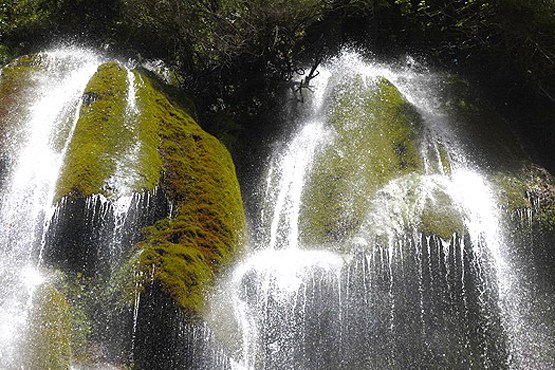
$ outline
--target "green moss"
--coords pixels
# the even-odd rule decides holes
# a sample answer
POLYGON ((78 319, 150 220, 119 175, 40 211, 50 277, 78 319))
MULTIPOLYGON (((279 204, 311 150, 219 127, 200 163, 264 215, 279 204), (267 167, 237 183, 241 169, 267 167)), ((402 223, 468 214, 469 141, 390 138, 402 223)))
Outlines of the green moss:
POLYGON ((72 355, 71 340, 71 336, 72 320, 68 304, 63 294, 50 285, 43 285, 36 290, 33 302, 33 308, 30 317, 32 320, 26 343, 24 363, 26 369, 39 369, 62 370, 69 369, 72 355))
POLYGON ((450 175, 451 173, 451 165, 448 154, 444 146, 440 144, 439 143, 438 147, 440 162, 444 173, 450 175))
POLYGON ((0 135, 3 133, 13 116, 13 112, 17 110, 19 114, 24 114, 27 112, 20 112, 26 104, 24 104, 25 100, 30 96, 34 87, 32 76, 33 72, 40 71, 40 64, 41 60, 39 55, 26 55, 15 60, 11 63, 2 68, 0 75, 0 135))
POLYGON ((532 217, 530 226, 537 226, 540 230, 552 232, 555 231, 555 177, 545 169, 529 163, 525 163, 519 171, 507 172, 500 172, 492 176, 492 180, 497 186, 501 203, 509 216, 520 210, 531 210, 532 217))
POLYGON ((338 241, 349 236, 358 229, 374 193, 392 179, 413 172, 422 172, 423 164, 419 156, 417 134, 420 128, 421 119, 415 110, 391 83, 384 79, 379 79, 374 86, 366 87, 358 76, 353 82, 343 87, 332 106, 329 122, 335 130, 337 135, 334 142, 317 159, 304 197, 301 218, 304 243, 322 243, 338 241))
POLYGON ((530 188, 530 184, 528 184, 523 180, 515 176, 504 173, 498 173, 493 179, 497 186, 501 202, 504 208, 512 212, 518 209, 522 209, 531 208, 532 206, 527 196, 527 193, 530 188))
POLYGON ((145 119, 157 122, 160 139, 160 151, 165 169, 164 190, 175 203, 174 217, 165 219, 146 229, 146 239, 137 246, 142 250, 139 259, 139 268, 144 274, 146 281, 152 278, 184 308, 196 314, 202 309, 204 290, 212 281, 214 275, 242 246, 245 228, 245 220, 240 191, 233 163, 227 150, 217 139, 203 131, 186 111, 177 108, 170 103, 164 95, 154 88, 149 78, 144 78, 144 88, 140 91, 139 100, 145 119))
POLYGON ((95 75, 91 78, 84 94, 78 122, 66 157, 65 164, 57 186, 57 199, 72 193, 84 196, 99 193, 109 196, 112 190, 110 181, 119 169, 132 173, 130 177, 136 177, 131 185, 134 190, 153 189, 159 182, 161 163, 157 150, 158 146, 158 139, 156 135, 157 123, 144 119, 142 115, 135 115, 127 111, 127 94, 128 84, 127 71, 117 63, 111 62, 101 65, 95 75), (136 156, 129 156, 136 146, 136 156))
POLYGON ((456 233, 462 235, 464 231, 464 222, 461 213, 456 208, 455 203, 449 195, 440 190, 436 190, 431 198, 426 199, 423 210, 422 210, 418 227, 423 232, 428 235, 436 235, 445 240, 450 239, 456 233))

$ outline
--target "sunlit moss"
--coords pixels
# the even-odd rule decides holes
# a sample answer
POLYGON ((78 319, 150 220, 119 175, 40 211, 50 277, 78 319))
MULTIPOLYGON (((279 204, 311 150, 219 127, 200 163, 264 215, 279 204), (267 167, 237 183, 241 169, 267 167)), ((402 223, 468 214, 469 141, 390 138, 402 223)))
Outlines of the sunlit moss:
POLYGON ((148 78, 144 78, 144 86, 138 97, 144 119, 158 123, 158 134, 160 138, 160 151, 164 169, 164 191, 175 203, 174 217, 165 219, 146 229, 146 239, 137 246, 142 250, 139 259, 139 268, 145 276, 152 277, 184 308, 195 313, 202 309, 204 289, 212 282, 214 273, 234 255, 243 244, 245 221, 240 191, 233 163, 227 150, 217 139, 203 131, 186 111, 173 106, 162 93, 155 89, 148 78))
POLYGON ((428 235, 436 235, 443 239, 448 240, 455 234, 463 235, 464 231, 464 223, 463 216, 457 208, 454 200, 446 193, 440 190, 436 190, 433 195, 433 198, 427 198, 419 220, 418 227, 421 231, 428 235))
POLYGON ((157 122, 150 121, 127 111, 127 94, 128 84, 127 71, 115 61, 101 65, 86 87, 78 121, 66 157, 64 167, 57 186, 57 199, 70 194, 86 196, 98 193, 109 195, 112 190, 109 181, 120 167, 135 169, 134 173, 138 178, 133 185, 134 190, 152 189, 160 182, 161 162, 157 151, 159 138, 156 136, 157 122), (131 158, 125 157, 133 150, 137 146, 136 155, 131 158))
POLYGON ((27 335, 23 361, 25 369, 69 370, 72 356, 71 337, 72 319, 69 306, 64 295, 51 285, 47 284, 39 287, 35 293, 33 301, 33 308, 30 316, 31 322, 30 329, 27 335))
POLYGON ((323 243, 341 240, 357 230, 375 192, 395 177, 423 170, 423 163, 419 156, 417 135, 421 125, 420 116, 392 84, 384 79, 380 79, 370 86, 365 86, 359 77, 344 86, 332 104, 329 122, 336 132, 336 139, 317 159, 307 185, 307 191, 304 197, 301 219, 304 241, 310 243, 323 243))

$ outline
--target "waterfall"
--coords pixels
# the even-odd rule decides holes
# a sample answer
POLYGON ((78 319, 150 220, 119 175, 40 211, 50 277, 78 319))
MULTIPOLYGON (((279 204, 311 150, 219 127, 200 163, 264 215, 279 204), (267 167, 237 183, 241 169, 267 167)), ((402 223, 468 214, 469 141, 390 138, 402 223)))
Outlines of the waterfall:
MULTIPOLYGON (((4 170, 1 174, 0 225, 0 284, 0 369, 12 369, 47 365, 30 363, 31 351, 41 351, 41 344, 34 344, 31 331, 54 324, 37 322, 36 314, 48 315, 50 310, 64 310, 51 301, 59 292, 51 287, 71 289, 77 297, 65 297, 72 305, 71 315, 83 315, 84 306, 95 304, 84 300, 93 284, 109 284, 110 276, 122 264, 122 257, 140 238, 138 230, 168 213, 168 201, 159 187, 152 190, 136 191, 136 184, 141 180, 137 164, 142 148, 141 140, 135 132, 140 114, 137 94, 143 80, 130 69, 116 62, 127 74, 127 88, 122 126, 133 142, 119 158, 113 158, 115 171, 103 186, 111 192, 83 197, 65 196, 58 200, 57 188, 77 131, 84 104, 90 105, 96 97, 85 90, 101 65, 109 60, 91 51, 74 47, 68 47, 34 55, 7 65, 0 75, 0 84, 17 87, 11 92, 18 98, 2 118, 3 128, 2 135, 4 170), (34 299, 39 286, 44 294, 34 299), (76 281, 64 280, 69 273, 76 281)), ((112 347, 110 351, 124 355, 129 324, 123 323, 113 307, 87 307, 94 314, 99 326, 114 327, 96 335, 112 347)), ((51 338, 49 345, 61 353, 63 344, 59 338, 51 338)), ((74 336, 85 334, 70 333, 74 336)))
MULTIPOLYGON (((503 222, 494 184, 489 181, 484 156, 464 132, 451 108, 447 88, 449 76, 433 73, 412 60, 396 66, 365 61, 357 53, 345 52, 321 67, 309 100, 300 116, 298 130, 287 143, 278 145, 266 172, 259 198, 261 213, 257 216, 258 234, 249 254, 233 269, 231 276, 219 289, 224 296, 213 303, 214 314, 235 322, 234 329, 222 329, 221 338, 232 338, 241 344, 232 346, 239 369, 293 369, 490 368, 501 369, 548 368, 553 358, 532 352, 521 344, 528 339, 521 327, 526 324, 515 302, 522 300, 518 279, 502 230, 503 222), (363 196, 366 207, 362 219, 354 231, 322 243, 316 243, 303 236, 303 218, 315 211, 305 204, 310 201, 309 187, 313 186, 317 162, 330 151, 337 150, 340 160, 351 155, 340 148, 342 132, 331 124, 345 90, 356 88, 348 103, 366 105, 358 100, 369 89, 373 95, 383 79, 387 80, 417 112, 422 125, 416 140, 423 168, 393 177, 372 193, 362 194, 355 189, 358 179, 341 192, 347 211, 363 196)), ((346 130, 355 147, 360 124, 346 122, 346 130)), ((372 125, 374 116, 363 117, 363 125, 372 125)), ((370 160, 364 153, 357 153, 359 163, 370 160)), ((217 328, 221 319, 212 316, 208 320, 217 328)), ((323 212, 334 212, 332 203, 323 212)), ((365 171, 355 166, 354 171, 361 174, 365 171)))
MULTIPOLYGON (((252 197, 257 212, 249 215, 253 228, 247 251, 225 268, 211 290, 205 292, 206 308, 194 321, 184 307, 198 302, 187 296, 211 270, 202 270, 234 246, 224 245, 208 259, 203 253, 219 241, 221 217, 207 203, 218 203, 203 193, 193 194, 199 178, 215 189, 229 179, 219 178, 218 167, 233 174, 233 165, 216 164, 205 174, 205 157, 229 154, 224 150, 210 152, 219 141, 183 127, 195 123, 161 94, 155 95, 148 76, 135 69, 136 63, 115 61, 78 48, 65 48, 23 58, 1 69, 0 87, 9 86, 10 98, 0 116, 0 247, 0 369, 43 367, 28 361, 31 351, 44 351, 34 336, 45 330, 47 348, 54 348, 72 369, 168 366, 203 370, 428 369, 547 369, 555 366, 555 344, 551 316, 543 312, 552 300, 550 293, 538 293, 534 280, 539 274, 526 254, 542 236, 535 223, 542 213, 539 195, 529 188, 514 214, 506 212, 497 176, 523 159, 482 132, 482 106, 467 83, 448 74, 434 72, 411 57, 397 63, 379 63, 347 50, 319 66, 317 76, 290 97, 288 113, 295 128, 288 138, 276 141, 252 197), (117 126, 113 132, 100 131, 94 146, 78 154, 93 158, 82 177, 105 165, 97 187, 59 192, 75 151, 87 146, 91 128, 117 126), (111 82, 97 88, 105 93, 105 116, 84 119, 101 95, 89 87, 106 79, 111 82), (186 189, 180 192, 163 181, 178 174, 192 179, 171 178, 186 189), (143 236, 153 232, 152 250, 140 247, 143 236), (188 166, 190 160, 199 170, 194 175, 171 167, 188 166), (200 155, 185 159, 179 151, 185 148, 200 155), (188 251, 193 236, 200 241, 199 250, 188 251), (193 226, 187 212, 203 213, 193 226), (59 333, 70 334, 74 353, 59 333), (137 267, 146 250, 150 255, 145 266, 137 267), (14 86, 13 71, 19 72, 21 81, 14 86), (195 197, 200 203, 188 208, 188 200, 195 197), (71 329, 60 319, 70 315, 71 329)), ((169 81, 170 73, 157 62, 143 65, 169 81)), ((483 119, 494 126, 492 113, 483 119)))
POLYGON ((56 182, 77 120, 84 88, 100 63, 100 59, 92 53, 79 50, 59 50, 38 55, 35 62, 40 72, 31 72, 30 80, 33 85, 32 95, 25 98, 29 100, 28 106, 23 103, 12 117, 12 131, 3 140, 11 150, 8 154, 13 158, 13 164, 6 174, 1 193, 0 224, 1 263, 0 270, 0 347, 0 368, 12 368, 18 361, 15 349, 22 338, 32 295, 35 287, 45 280, 37 266, 39 253, 49 221, 53 213, 53 203, 56 182))

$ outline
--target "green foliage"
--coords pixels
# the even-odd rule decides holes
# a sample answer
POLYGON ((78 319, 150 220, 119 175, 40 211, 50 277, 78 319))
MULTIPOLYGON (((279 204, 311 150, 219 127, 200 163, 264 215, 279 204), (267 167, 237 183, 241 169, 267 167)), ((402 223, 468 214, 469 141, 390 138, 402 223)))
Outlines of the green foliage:
POLYGON ((56 1, 48 0, 8 0, 2 2, 0 13, 0 34, 5 37, 15 33, 21 33, 25 32, 29 33, 43 30, 46 28, 54 26, 52 16, 58 5, 56 1))
POLYGON ((416 42, 423 47, 431 48, 435 54, 441 58, 456 58, 466 62, 483 63, 518 73, 521 77, 533 82, 540 91, 555 102, 555 11, 555 2, 547 0, 467 0, 445 1, 423 0, 395 0, 406 23, 415 25, 415 34, 419 34, 416 42))
POLYGON ((0 5, 0 39, 6 46, 19 50, 22 54, 50 42, 52 37, 79 37, 85 35, 90 40, 98 37, 105 42, 110 39, 117 21, 117 16, 119 12, 119 1, 107 0, 4 0, 0 5))

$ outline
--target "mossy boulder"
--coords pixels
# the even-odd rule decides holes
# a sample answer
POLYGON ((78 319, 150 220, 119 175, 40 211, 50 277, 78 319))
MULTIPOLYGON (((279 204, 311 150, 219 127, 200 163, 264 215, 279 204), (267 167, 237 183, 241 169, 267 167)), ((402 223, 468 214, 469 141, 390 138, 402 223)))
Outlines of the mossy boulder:
POLYGON ((390 82, 380 77, 370 83, 365 82, 358 76, 340 87, 331 104, 329 119, 329 124, 335 132, 335 139, 316 160, 304 194, 300 220, 303 240, 308 244, 318 244, 342 241, 358 230, 375 192, 394 178, 410 173, 423 171, 423 163, 419 155, 418 135, 421 128, 421 118, 414 108, 390 82))
POLYGON ((45 284, 38 287, 34 294, 32 309, 29 316, 30 322, 30 329, 26 337, 23 363, 25 369, 37 369, 66 370, 70 369, 70 364, 72 356, 71 334, 72 326, 72 318, 69 306, 64 295, 53 286, 48 284, 45 284))
MULTIPOLYGON (((197 314, 202 309, 204 291, 211 283, 215 275, 242 248, 245 230, 245 219, 240 190, 231 156, 225 147, 214 137, 205 132, 193 119, 187 108, 167 96, 158 82, 149 75, 136 70, 131 72, 115 61, 100 65, 83 94, 80 113, 57 186, 57 200, 68 197, 83 199, 95 194, 102 194, 110 201, 123 185, 128 191, 143 192, 161 188, 172 209, 171 215, 157 221, 144 231, 144 238, 130 254, 131 258, 111 280, 123 279, 148 289, 151 284, 159 287, 184 309, 197 314), (141 276, 143 280, 137 281, 137 276, 141 276)), ((126 298, 131 296, 125 282, 112 281, 111 285, 123 287, 126 298)))
POLYGON ((159 138, 156 133, 158 122, 148 120, 130 108, 129 89, 133 92, 138 86, 129 86, 135 80, 128 77, 130 72, 140 81, 140 75, 129 71, 115 61, 99 65, 98 70, 89 82, 83 95, 79 118, 65 159, 65 163, 57 187, 57 199, 71 194, 85 197, 99 193, 109 196, 113 193, 117 181, 118 171, 124 172, 133 180, 133 184, 124 184, 134 190, 152 190, 159 182, 162 165, 158 152, 159 138))
POLYGON ((413 173, 395 179, 379 190, 372 200, 367 213, 367 217, 359 232, 362 237, 374 239, 380 244, 386 244, 390 241, 400 238, 409 231, 417 230, 427 235, 434 235, 446 240, 450 239, 454 234, 463 235, 464 231, 464 210, 458 204, 450 188, 450 181, 447 177, 440 175, 424 175, 413 173))
POLYGON ((187 112, 174 106, 145 79, 144 89, 139 95, 139 103, 146 116, 159 125, 158 132, 161 140, 160 151, 165 171, 163 185, 167 194, 175 203, 174 216, 161 220, 146 230, 146 239, 137 246, 143 251, 139 257, 139 269, 143 271, 147 281, 152 278, 185 309, 194 313, 202 310, 204 289, 212 282, 214 275, 242 248, 245 230, 245 218, 240 191, 232 159, 226 148, 214 137, 203 131, 187 112))

